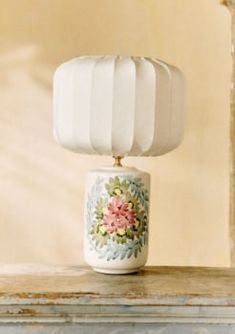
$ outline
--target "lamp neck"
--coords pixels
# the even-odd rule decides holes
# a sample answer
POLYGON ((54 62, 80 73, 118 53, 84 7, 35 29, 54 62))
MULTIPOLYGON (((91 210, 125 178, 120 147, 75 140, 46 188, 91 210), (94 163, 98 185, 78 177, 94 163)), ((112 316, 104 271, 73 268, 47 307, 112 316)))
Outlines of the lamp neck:
POLYGON ((121 161, 123 157, 121 156, 113 156, 114 160, 114 162, 113 166, 116 167, 122 167, 122 165, 121 161))

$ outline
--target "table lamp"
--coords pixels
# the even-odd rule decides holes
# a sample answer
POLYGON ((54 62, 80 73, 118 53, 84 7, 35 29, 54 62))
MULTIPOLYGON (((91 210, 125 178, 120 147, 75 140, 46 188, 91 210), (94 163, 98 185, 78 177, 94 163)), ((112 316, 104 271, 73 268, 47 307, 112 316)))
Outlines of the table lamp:
POLYGON ((162 155, 176 148, 181 142, 183 133, 184 83, 180 70, 157 59, 140 57, 116 56, 83 56, 71 60, 59 66, 54 75, 54 107, 54 134, 58 143, 73 152, 90 154, 109 155, 114 158, 114 165, 96 169, 89 172, 87 180, 85 210, 85 225, 84 250, 86 262, 96 271, 111 274, 123 274, 136 272, 147 262, 148 242, 148 236, 150 177, 148 173, 139 170, 133 167, 123 167, 121 161, 124 156, 157 156, 162 155))

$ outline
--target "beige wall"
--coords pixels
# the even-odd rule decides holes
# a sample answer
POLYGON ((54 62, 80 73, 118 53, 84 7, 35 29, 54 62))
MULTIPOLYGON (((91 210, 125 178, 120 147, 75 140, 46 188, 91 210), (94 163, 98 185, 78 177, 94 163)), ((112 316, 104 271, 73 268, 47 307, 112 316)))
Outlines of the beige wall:
POLYGON ((0 262, 29 262, 82 263, 83 200, 84 180, 88 169, 112 162, 110 158, 75 155, 59 147, 54 141, 52 135, 52 75, 57 65, 72 57, 84 54, 123 54, 155 56, 180 67, 185 74, 187 82, 187 116, 185 138, 181 148, 161 158, 140 158, 126 159, 126 163, 135 165, 150 172, 152 176, 151 232, 149 264, 174 265, 197 265, 226 266, 230 265, 228 219, 228 151, 229 95, 231 65, 230 52, 230 19, 228 11, 218 0, 19 0, 1 0, 0 23, 0 233, 0 262))

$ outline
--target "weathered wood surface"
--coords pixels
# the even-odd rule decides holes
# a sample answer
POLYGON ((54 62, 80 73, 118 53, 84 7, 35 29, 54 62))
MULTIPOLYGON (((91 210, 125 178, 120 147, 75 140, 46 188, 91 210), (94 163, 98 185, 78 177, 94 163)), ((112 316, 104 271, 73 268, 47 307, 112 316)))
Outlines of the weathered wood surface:
POLYGON ((235 269, 227 269, 168 267, 147 267, 135 275, 114 276, 99 274, 86 267, 75 267, 1 266, 0 275, 0 323, 30 322, 45 323, 95 323, 99 322, 112 323, 169 323, 173 322, 184 323, 208 323, 235 324, 235 269))
POLYGON ((86 267, 68 267, 20 265, 0 265, 0 334, 21 334, 25 333, 46 334, 77 334, 104 334, 210 334, 235 333, 235 269, 156 267, 146 267, 136 275, 114 276, 99 274, 86 267))
POLYGON ((58 326, 54 325, 29 325, 9 326, 0 327, 0 334, 25 334, 29 333, 40 334, 235 334, 235 326, 225 325, 210 325, 206 326, 198 325, 193 325, 187 324, 188 325, 173 324, 166 325, 158 324, 99 324, 99 326, 96 324, 88 324, 84 325, 76 324, 72 325, 64 324, 58 326))
POLYGON ((0 306, 7 301, 28 302, 32 303, 32 301, 45 304, 50 304, 55 301, 72 304, 79 302, 79 304, 98 304, 110 304, 123 303, 126 305, 147 304, 172 305, 228 305, 235 306, 235 269, 225 268, 167 267, 146 267, 136 274, 128 275, 106 275, 97 273, 88 267, 78 266, 65 267, 47 266, 11 266, 9 265, 0 267, 0 306))

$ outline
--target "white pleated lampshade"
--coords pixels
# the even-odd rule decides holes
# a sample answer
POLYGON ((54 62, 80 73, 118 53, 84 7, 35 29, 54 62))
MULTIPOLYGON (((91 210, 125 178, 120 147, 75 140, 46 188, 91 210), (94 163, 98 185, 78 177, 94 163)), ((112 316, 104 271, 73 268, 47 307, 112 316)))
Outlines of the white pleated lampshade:
POLYGON ((156 59, 137 57, 105 56, 86 56, 73 59, 59 66, 54 77, 54 131, 57 141, 66 148, 79 153, 127 156, 154 156, 161 155, 170 151, 177 147, 181 141, 183 133, 184 113, 184 84, 182 75, 179 69, 156 59))

